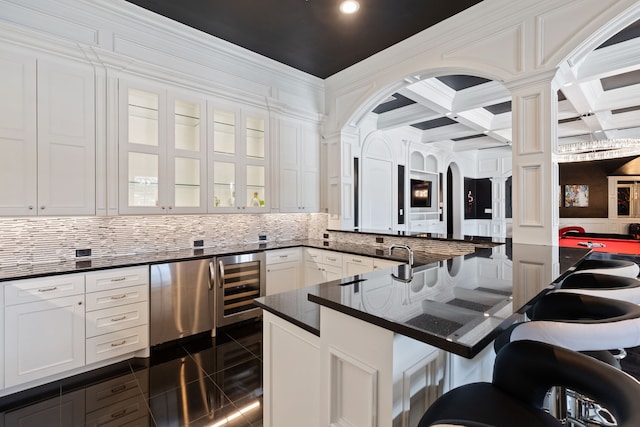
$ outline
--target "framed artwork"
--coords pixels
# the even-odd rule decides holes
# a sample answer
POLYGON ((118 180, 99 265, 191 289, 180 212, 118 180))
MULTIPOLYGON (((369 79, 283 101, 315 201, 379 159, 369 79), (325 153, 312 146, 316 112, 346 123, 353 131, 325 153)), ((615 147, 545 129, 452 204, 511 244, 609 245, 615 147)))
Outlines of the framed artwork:
POLYGON ((564 198, 564 207, 589 207, 589 189, 588 185, 577 185, 573 184, 571 185, 565 185, 564 198))

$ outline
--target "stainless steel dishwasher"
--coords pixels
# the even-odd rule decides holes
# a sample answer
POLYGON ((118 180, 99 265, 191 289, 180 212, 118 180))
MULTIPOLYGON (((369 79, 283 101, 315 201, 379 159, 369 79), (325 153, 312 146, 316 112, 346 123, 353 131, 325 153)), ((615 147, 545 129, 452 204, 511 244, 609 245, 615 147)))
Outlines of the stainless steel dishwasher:
POLYGON ((206 259, 182 261, 170 263, 150 265, 150 346, 155 345, 214 329, 214 295, 210 272, 211 258, 206 259))

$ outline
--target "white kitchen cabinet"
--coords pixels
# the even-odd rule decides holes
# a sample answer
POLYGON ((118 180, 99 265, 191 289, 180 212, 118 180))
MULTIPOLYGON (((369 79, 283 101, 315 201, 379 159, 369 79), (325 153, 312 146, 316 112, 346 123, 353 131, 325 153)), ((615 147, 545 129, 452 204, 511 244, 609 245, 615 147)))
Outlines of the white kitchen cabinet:
POLYGON ((389 268, 403 264, 402 262, 388 260, 377 258, 373 258, 373 269, 376 270, 389 268))
MULTIPOLYGON (((4 291, 0 289, 0 354, 4 355, 4 319, 5 315, 4 314, 4 291)), ((0 389, 4 389, 4 363, 0 363, 0 389)), ((0 426, 2 426, 1 422, 0 426)))
POLYGON ((342 260, 343 254, 337 252, 312 248, 305 248, 305 285, 308 286, 328 281, 339 279, 343 277, 342 260))
POLYGON ((366 273, 374 270, 374 263, 373 258, 362 256, 347 254, 343 254, 343 272, 344 276, 351 276, 366 273))
POLYGON ((85 362, 85 328, 84 275, 66 275, 49 278, 16 281, 5 284, 5 361, 5 388, 84 366, 85 362))
POLYGON ((302 263, 301 248, 292 248, 287 249, 268 251, 266 255, 266 265, 267 269, 266 280, 266 295, 271 295, 296 289, 302 285, 302 263))
POLYGON ((280 185, 279 191, 280 205, 280 212, 319 212, 319 194, 320 190, 319 173, 319 155, 320 151, 319 134, 317 127, 285 120, 281 120, 279 124, 279 151, 280 175, 279 179, 280 185))
POLYGON ((8 49, 0 55, 0 118, 0 215, 95 215, 95 77, 92 67, 80 63, 47 61, 23 54, 11 53, 8 49))
POLYGON ((149 347, 149 266, 144 266, 98 271, 86 274, 86 363, 90 364, 145 349, 149 347))
POLYGON ((211 188, 209 212, 269 212, 269 188, 267 184, 269 158, 268 121, 264 112, 213 103, 209 105, 209 181, 211 188))
POLYGON ((206 103, 204 99, 190 94, 175 91, 170 88, 125 80, 119 80, 119 212, 125 214, 177 213, 206 213, 206 166, 206 103))

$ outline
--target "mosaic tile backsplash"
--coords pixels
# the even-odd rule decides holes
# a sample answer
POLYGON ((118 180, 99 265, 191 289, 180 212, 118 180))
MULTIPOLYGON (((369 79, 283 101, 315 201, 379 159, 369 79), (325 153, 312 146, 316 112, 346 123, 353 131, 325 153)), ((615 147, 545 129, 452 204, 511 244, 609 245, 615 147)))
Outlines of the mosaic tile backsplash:
POLYGON ((232 244, 257 242, 260 234, 266 235, 268 241, 278 241, 312 239, 321 239, 327 227, 327 214, 312 214, 185 215, 89 217, 0 218, 0 266, 54 262, 76 259, 76 249, 92 249, 92 258, 126 255, 130 254, 168 251, 193 247, 194 240, 204 240, 204 247, 221 247, 232 244))

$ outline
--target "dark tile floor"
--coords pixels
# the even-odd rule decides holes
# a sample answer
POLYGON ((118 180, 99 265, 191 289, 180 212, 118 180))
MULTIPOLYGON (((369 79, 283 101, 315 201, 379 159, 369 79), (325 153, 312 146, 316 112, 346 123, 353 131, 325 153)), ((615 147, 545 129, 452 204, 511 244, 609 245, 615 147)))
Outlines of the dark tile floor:
POLYGON ((0 399, 0 427, 25 426, 166 426, 253 427, 262 426, 262 322, 257 321, 219 330, 215 338, 203 336, 153 349, 151 359, 134 359, 107 370, 97 371, 24 393, 0 399))

